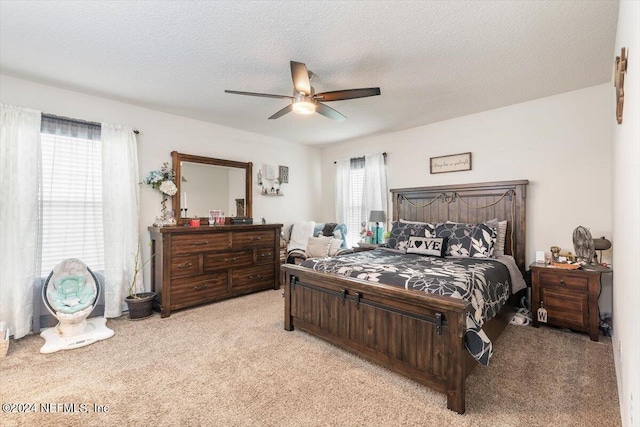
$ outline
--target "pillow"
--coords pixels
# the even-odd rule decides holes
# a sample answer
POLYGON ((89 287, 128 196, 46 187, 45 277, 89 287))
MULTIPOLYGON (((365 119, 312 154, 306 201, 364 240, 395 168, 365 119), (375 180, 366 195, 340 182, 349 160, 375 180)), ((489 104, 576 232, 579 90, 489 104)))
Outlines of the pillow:
POLYGON ((503 221, 499 221, 497 229, 497 237, 496 242, 494 247, 493 256, 496 257, 500 256, 505 255, 505 247, 507 228, 507 220, 503 221))
POLYGON ((306 249, 306 256, 309 258, 323 257, 327 257, 329 253, 330 246, 333 239, 332 237, 327 237, 322 236, 318 237, 309 237, 306 249))
POLYGON ((429 225, 431 224, 423 222, 417 221, 411 221, 405 220, 401 218, 399 221, 401 223, 407 224, 424 225, 429 225))
POLYGON ((435 237, 447 237, 449 238, 445 255, 455 257, 467 257, 486 258, 491 257, 497 234, 496 227, 491 227, 488 223, 474 224, 446 223, 442 224, 437 224, 435 230, 435 237))
MULTIPOLYGON (((507 221, 500 221, 496 218, 483 222, 491 228, 495 228, 497 232, 496 238, 494 239, 493 246, 493 252, 491 256, 494 257, 504 255, 504 249, 506 234, 507 221)), ((446 224, 459 224, 461 225, 474 226, 478 224, 472 224, 458 223, 451 221, 447 221, 446 224)))
POLYGON ((340 250, 343 242, 342 239, 332 238, 331 237, 328 253, 329 256, 335 256, 340 250))
POLYGON ((447 246, 448 237, 432 238, 411 236, 409 239, 406 253, 410 253, 424 255, 439 257, 444 257, 447 246))
POLYGON ((393 249, 406 249, 408 242, 410 236, 425 237, 434 237, 434 232, 435 228, 433 224, 423 223, 416 224, 397 221, 399 222, 393 222, 389 237, 386 246, 393 249))

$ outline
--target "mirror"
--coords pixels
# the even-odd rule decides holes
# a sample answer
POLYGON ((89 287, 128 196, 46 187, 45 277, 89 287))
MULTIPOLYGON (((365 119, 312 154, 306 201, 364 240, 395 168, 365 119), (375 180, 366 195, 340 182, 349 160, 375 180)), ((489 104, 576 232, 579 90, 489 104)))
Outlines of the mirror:
POLYGON ((252 162, 247 163, 179 153, 172 151, 173 167, 178 193, 173 198, 173 209, 179 224, 186 222, 190 218, 199 217, 204 224, 208 223, 209 210, 218 210, 224 213, 226 217, 252 217, 252 162), (184 210, 186 206, 186 216, 184 210))

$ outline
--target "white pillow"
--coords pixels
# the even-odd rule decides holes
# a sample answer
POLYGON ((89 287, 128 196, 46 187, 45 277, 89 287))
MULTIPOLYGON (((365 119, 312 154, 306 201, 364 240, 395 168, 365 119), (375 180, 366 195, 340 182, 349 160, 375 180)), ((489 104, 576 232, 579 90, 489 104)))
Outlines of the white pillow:
POLYGON ((430 225, 432 224, 428 223, 417 221, 410 221, 402 219, 399 219, 399 222, 402 223, 418 225, 430 225))
POLYGON ((497 236, 493 253, 493 257, 497 257, 500 256, 505 255, 505 244, 506 240, 507 220, 503 221, 499 221, 497 229, 497 236))
POLYGON ((335 256, 340 249, 343 242, 341 239, 332 238, 330 244, 328 255, 331 256, 335 256))
POLYGON ((308 242, 306 248, 306 254, 307 258, 328 257, 329 253, 330 246, 333 239, 334 238, 330 237, 318 236, 320 237, 309 237, 308 242))
POLYGON ((411 236, 408 241, 409 243, 406 250, 406 253, 411 254, 409 253, 439 257, 443 257, 447 246, 447 237, 433 238, 411 236))

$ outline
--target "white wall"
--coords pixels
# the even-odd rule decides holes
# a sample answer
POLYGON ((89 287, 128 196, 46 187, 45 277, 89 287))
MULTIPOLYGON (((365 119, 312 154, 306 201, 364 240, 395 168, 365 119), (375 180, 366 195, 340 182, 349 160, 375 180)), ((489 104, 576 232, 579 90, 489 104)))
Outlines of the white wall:
MULTIPOLYGON (((253 192, 253 216, 257 224, 263 216, 268 222, 289 224, 297 220, 315 218, 320 210, 317 195, 320 190, 320 149, 283 140, 264 136, 110 100, 11 77, 0 74, 0 102, 34 109, 53 114, 91 121, 113 123, 131 126, 139 130, 138 143, 140 180, 151 170, 159 169, 164 161, 171 163, 171 151, 254 163, 255 172, 264 163, 289 166, 290 179, 285 188, 285 197, 262 197, 254 175, 253 192)), ((141 191, 140 236, 144 259, 148 258, 148 227, 160 212, 160 194, 145 186, 141 191)), ((148 288, 148 271, 146 271, 145 284, 148 288)))
MULTIPOLYGON (((530 180, 527 197, 527 263, 534 262, 536 249, 548 252, 551 245, 556 245, 573 253, 572 232, 579 224, 588 227, 595 238, 604 235, 611 239, 611 114, 610 83, 420 127, 324 148, 322 152, 323 194, 322 220, 334 220, 334 160, 386 151, 389 188, 393 188, 507 180, 526 179, 530 180), (472 171, 429 175, 429 157, 472 151, 472 171)), ((611 287, 605 285, 601 301, 604 310, 611 311, 611 287)), ((603 259, 611 261, 611 251, 605 251, 603 259)))
MULTIPOLYGON (((626 47, 628 54, 628 65, 624 89, 624 98, 623 123, 619 126, 614 118, 613 109, 608 114, 609 122, 613 128, 613 198, 614 278, 614 311, 617 319, 614 323, 613 343, 623 426, 640 426, 640 311, 637 306, 640 299, 640 252, 638 244, 640 240, 640 110, 639 106, 640 94, 640 54, 640 4, 636 1, 620 1, 618 25, 615 49, 611 59, 620 55, 621 47, 626 47)), ((613 99, 614 92, 612 87, 608 92, 613 99)))

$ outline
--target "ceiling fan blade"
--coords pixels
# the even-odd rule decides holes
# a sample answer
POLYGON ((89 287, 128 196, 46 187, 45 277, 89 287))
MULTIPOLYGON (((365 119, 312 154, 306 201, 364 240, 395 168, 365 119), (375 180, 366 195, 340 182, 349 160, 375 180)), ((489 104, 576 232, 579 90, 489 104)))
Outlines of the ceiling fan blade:
POLYGON ((367 97, 381 95, 380 87, 375 87, 373 88, 366 88, 343 90, 319 93, 314 95, 314 99, 325 102, 351 99, 367 97))
POLYGON ((282 109, 277 112, 270 117, 269 116, 270 121, 272 119, 276 119, 292 111, 293 104, 290 104, 289 105, 282 109))
POLYGON ((225 94, 226 93, 251 96, 262 97, 270 98, 287 99, 293 99, 293 97, 292 96, 280 95, 268 94, 258 93, 248 92, 229 90, 225 90, 225 94))
POLYGON ((297 92, 302 92, 308 96, 311 92, 311 88, 308 71, 306 65, 302 63, 291 61, 291 70, 293 83, 294 87, 297 92))
POLYGON ((347 118, 345 116, 334 109, 317 101, 316 106, 316 112, 329 118, 338 121, 343 121, 347 118))

